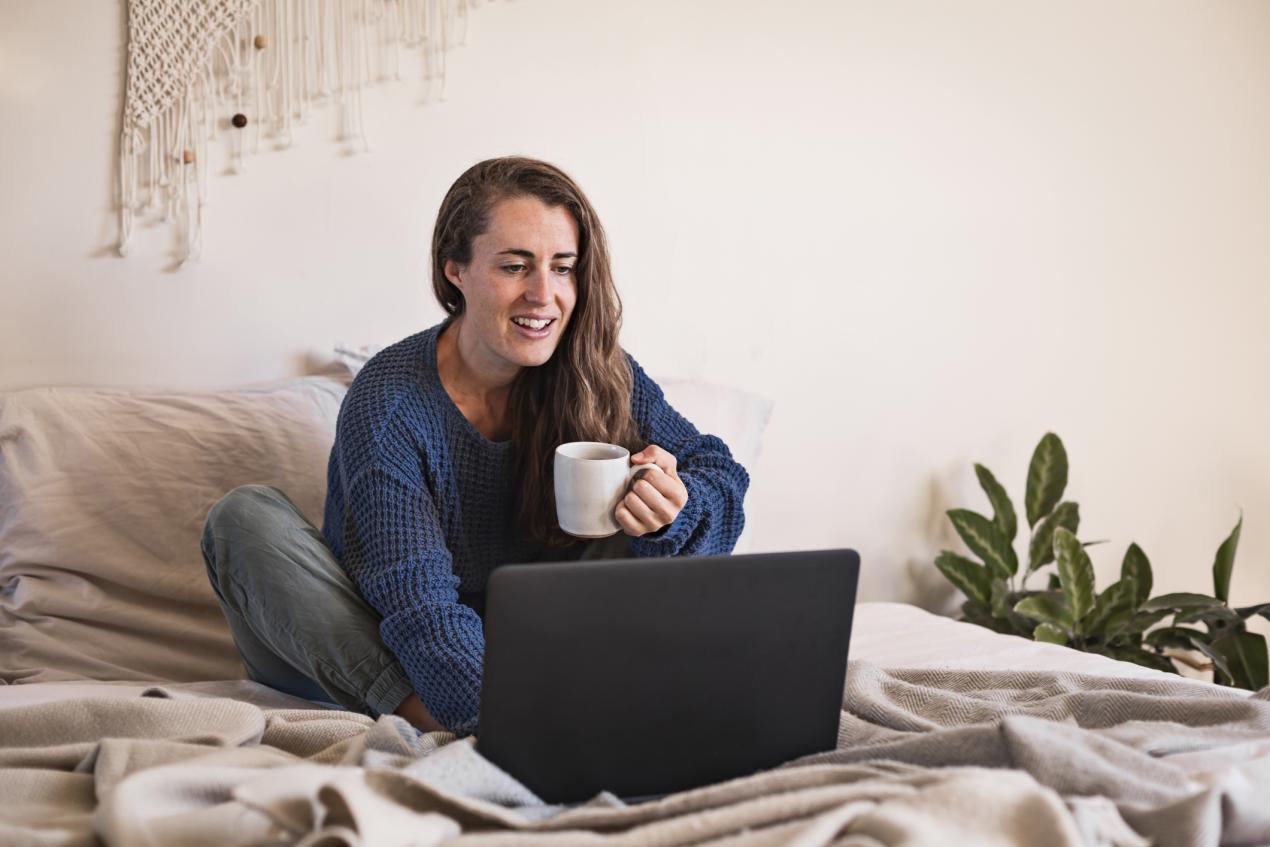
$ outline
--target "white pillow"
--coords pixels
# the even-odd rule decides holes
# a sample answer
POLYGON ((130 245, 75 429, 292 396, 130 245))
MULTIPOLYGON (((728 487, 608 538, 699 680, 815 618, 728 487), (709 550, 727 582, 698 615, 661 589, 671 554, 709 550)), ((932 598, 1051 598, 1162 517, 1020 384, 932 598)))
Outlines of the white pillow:
MULTIPOLYGON (((700 432, 717 436, 728 446, 733 456, 751 475, 751 492, 754 485, 754 471, 761 452, 762 440, 772 409, 772 402, 761 396, 722 385, 692 380, 665 379, 657 381, 671 406, 693 424, 700 432)), ((752 513, 747 510, 745 527, 734 549, 733 553, 743 553, 749 550, 754 522, 752 513)))
POLYGON ((263 483, 282 487, 311 521, 320 524, 325 493, 325 471, 345 383, 329 377, 305 377, 255 389, 196 393, 60 388, 32 389, 0 395, 0 681, 38 681, 82 677, 110 680, 199 680, 240 678, 244 672, 204 568, 199 543, 205 516, 216 499, 240 484, 263 483))
POLYGON ((382 345, 364 345, 356 346, 340 342, 335 345, 334 350, 337 362, 345 366, 350 376, 354 376, 368 360, 383 349, 382 345))

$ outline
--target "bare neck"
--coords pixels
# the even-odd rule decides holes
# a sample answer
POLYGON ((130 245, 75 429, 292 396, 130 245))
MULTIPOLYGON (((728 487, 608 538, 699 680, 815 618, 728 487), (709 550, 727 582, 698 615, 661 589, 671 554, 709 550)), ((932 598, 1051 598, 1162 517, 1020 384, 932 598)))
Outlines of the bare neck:
POLYGON ((507 415, 507 402, 516 372, 505 374, 482 373, 473 363, 479 357, 473 352, 465 356, 461 317, 450 324, 438 337, 436 351, 438 376, 446 392, 465 417, 488 439, 498 441, 510 439, 510 422, 507 415))

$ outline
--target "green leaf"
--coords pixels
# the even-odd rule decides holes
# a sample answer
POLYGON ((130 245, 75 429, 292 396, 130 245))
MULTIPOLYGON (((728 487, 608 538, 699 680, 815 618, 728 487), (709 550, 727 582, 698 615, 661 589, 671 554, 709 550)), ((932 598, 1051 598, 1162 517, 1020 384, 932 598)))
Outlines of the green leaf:
POLYGON ((1232 685, 1232 673, 1228 662, 1224 654, 1213 647, 1209 641, 1192 641, 1193 648, 1201 652, 1210 659, 1213 664, 1213 682, 1217 684, 1232 685))
POLYGON ((1174 623, 1185 623, 1201 621, 1212 631, 1227 629, 1233 629, 1242 631, 1245 627, 1243 620, 1235 611, 1224 605, 1219 605, 1214 607, 1198 607, 1182 611, 1175 616, 1174 623))
POLYGON ((1195 644, 1202 644, 1207 645, 1210 641, 1208 634, 1200 630, 1177 626, 1169 626, 1154 630, 1145 636, 1144 641, 1151 646, 1158 649, 1169 647, 1185 649, 1201 649, 1195 644))
POLYGON ((1014 634, 1012 624, 1008 621, 1003 619, 995 618, 988 607, 973 600, 967 600, 962 606, 963 620, 1003 634, 1014 634))
POLYGON ((1216 598, 1224 602, 1228 602, 1230 582, 1242 527, 1242 512, 1235 527, 1218 549, 1213 566, 1213 574, 1214 594, 1216 598))
POLYGON ((1014 611, 1019 614, 1070 631, 1074 629, 1075 619, 1071 609, 1060 592, 1047 592, 1026 597, 1015 604, 1014 611))
POLYGON ((1029 564, 1027 573, 1030 574, 1054 560, 1053 533, 1059 527, 1063 527, 1074 533, 1078 531, 1080 520, 1078 503, 1064 502, 1057 505, 1050 514, 1042 520, 1033 532, 1029 546, 1029 564))
POLYGON ((1018 568, 1017 557, 1009 541, 1000 531, 995 524, 980 514, 964 509, 948 510, 947 514, 957 532, 968 547, 986 563, 996 576, 1007 580, 1016 573, 1018 568))
POLYGON ((1032 634, 1035 641, 1064 645, 1068 645, 1068 635, 1061 629, 1049 623, 1042 622, 1038 625, 1032 634))
POLYGON ((1174 610, 1183 610, 1197 608, 1212 608, 1224 606, 1222 602, 1206 595, 1181 592, 1161 595, 1149 600, 1141 606, 1141 611, 1174 610))
POLYGON ((1008 631, 1012 634, 1031 639, 1036 625, 1036 621, 1013 612, 1013 605, 1024 597, 1029 596, 1038 592, 1011 592, 1004 580, 994 579, 992 585, 991 612, 998 619, 1004 621, 1008 624, 1008 631))
POLYGON ((1134 601, 1134 608, 1139 607, 1148 600, 1153 584, 1153 578, 1151 565, 1145 553, 1136 543, 1132 543, 1126 551, 1122 564, 1121 573, 1122 579, 1131 577, 1135 580, 1136 590, 1134 601))
POLYGON ((1054 433, 1047 433, 1037 445, 1029 465, 1025 501, 1029 527, 1034 527, 1039 520, 1049 514, 1060 500, 1067 483, 1068 471, 1068 461, 1065 449, 1060 439, 1054 433))
POLYGON ((1139 611, 1121 626, 1116 634, 1135 635, 1142 633, 1160 621, 1172 614, 1171 610, 1165 609, 1154 611, 1139 611))
POLYGON ((1093 650, 1123 661, 1127 661, 1166 672, 1177 674, 1178 670, 1168 658, 1138 647, 1130 647, 1108 646, 1104 645, 1093 650))
POLYGON ((1007 618, 1010 610, 1009 597, 1009 586, 1005 581, 999 578, 992 578, 990 586, 990 606, 993 616, 999 618, 1007 618))
POLYGON ((1260 615, 1270 621, 1270 603, 1264 603, 1251 606, 1237 608, 1235 611, 1241 618, 1246 619, 1256 615, 1260 615))
POLYGON ((1270 673, 1270 664, 1267 657, 1267 646, 1264 636, 1255 633, 1238 632, 1213 642, 1212 648, 1224 656, 1228 665, 1232 684, 1238 687, 1255 691, 1266 687, 1270 673))
POLYGON ((991 601, 991 577, 986 567, 949 551, 943 551, 936 558, 935 565, 953 585, 963 592, 968 598, 986 607, 991 601))
POLYGON ((1076 621, 1078 632, 1080 622, 1093 610, 1095 601, 1094 592, 1095 584, 1093 567, 1089 557, 1074 534, 1061 527, 1055 530, 1054 543, 1060 581, 1064 595, 1076 621))
MULTIPOLYGON (((1050 573, 1047 582, 1048 591, 1061 591, 1061 583, 1056 573, 1050 573)), ((1051 547, 1051 557, 1052 555, 1052 545, 1051 547)))
POLYGON ((1005 490, 990 471, 983 465, 977 463, 973 466, 981 486, 993 507, 994 513, 993 521, 1004 537, 1009 541, 1013 541, 1017 534, 1017 517, 1013 506, 1005 490))
POLYGON ((1136 592, 1136 584, 1132 577, 1126 577, 1115 582, 1099 595, 1084 629, 1085 635, 1105 635, 1117 629, 1133 615, 1136 607, 1134 603, 1136 592))

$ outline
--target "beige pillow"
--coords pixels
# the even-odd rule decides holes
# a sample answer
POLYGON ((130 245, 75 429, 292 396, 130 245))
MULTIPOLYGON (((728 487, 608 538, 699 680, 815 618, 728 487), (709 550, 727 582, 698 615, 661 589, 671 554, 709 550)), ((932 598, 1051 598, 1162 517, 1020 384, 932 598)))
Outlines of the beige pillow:
MULTIPOLYGON (((206 514, 220 495, 243 483, 264 483, 282 487, 316 526, 321 524, 328 456, 348 374, 299 378, 263 388, 211 393, 52 388, 0 394, 0 682, 70 679, 198 681, 239 678, 245 675, 204 568, 198 544, 206 514)), ((763 398, 704 382, 663 381, 667 400, 703 431, 720 435, 751 474, 771 406, 763 398)), ((745 550, 752 517, 736 549, 745 550)))
POLYGON ((245 675, 207 576, 198 544, 206 514, 218 498, 239 484, 261 483, 281 486, 314 524, 321 524, 327 462, 345 382, 331 376, 298 378, 257 389, 196 393, 60 388, 31 389, 0 395, 0 681, 40 681, 81 677, 109 680, 214 680, 245 675))

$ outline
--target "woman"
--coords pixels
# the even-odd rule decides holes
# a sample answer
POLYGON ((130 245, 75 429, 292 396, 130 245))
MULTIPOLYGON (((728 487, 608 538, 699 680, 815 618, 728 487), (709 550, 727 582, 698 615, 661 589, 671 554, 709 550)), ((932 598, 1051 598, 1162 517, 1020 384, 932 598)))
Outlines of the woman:
POLYGON ((698 555, 730 552, 744 524, 742 505, 749 477, 719 438, 702 434, 667 404, 659 388, 618 344, 621 313, 603 229, 589 202, 568 175, 544 162, 514 157, 481 161, 451 186, 439 212, 432 241, 433 292, 449 316, 440 324, 385 349, 365 364, 342 403, 330 462, 323 534, 307 523, 281 491, 259 485, 236 489, 212 507, 202 542, 209 573, 250 676, 275 688, 371 714, 396 712, 423 730, 476 731, 484 644, 482 625, 484 587, 497 564, 576 558, 698 555), (622 533, 601 542, 583 543, 564 534, 556 524, 552 474, 555 447, 580 440, 618 443, 665 472, 647 474, 633 485, 613 513, 622 533))

